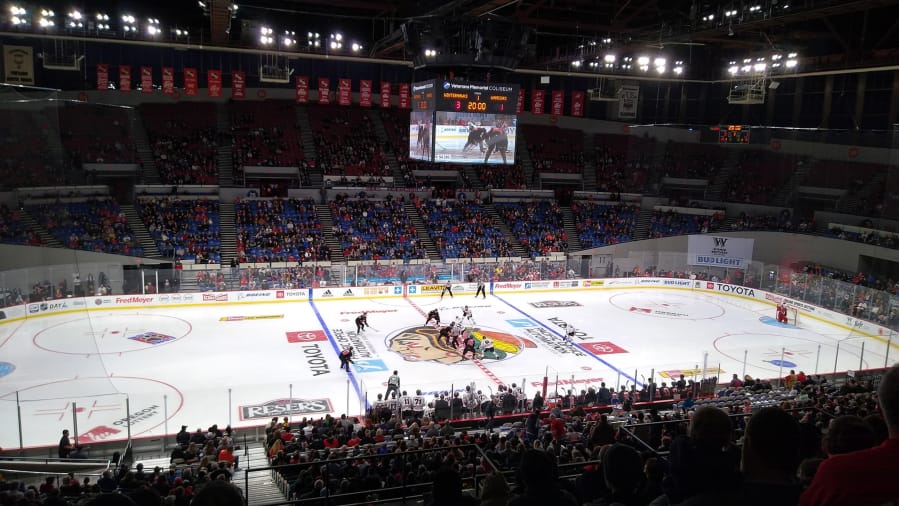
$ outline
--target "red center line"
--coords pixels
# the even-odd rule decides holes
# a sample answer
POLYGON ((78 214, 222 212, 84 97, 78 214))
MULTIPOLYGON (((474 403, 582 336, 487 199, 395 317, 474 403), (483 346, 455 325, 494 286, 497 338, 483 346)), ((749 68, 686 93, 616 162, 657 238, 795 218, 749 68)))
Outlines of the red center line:
MULTIPOLYGON (((484 374, 486 376, 496 384, 500 386, 505 386, 505 384, 490 370, 480 361, 475 358, 472 358, 472 363, 478 367, 484 374)), ((422 317, 427 317, 427 313, 416 304, 410 299, 406 296, 403 297, 422 317)))

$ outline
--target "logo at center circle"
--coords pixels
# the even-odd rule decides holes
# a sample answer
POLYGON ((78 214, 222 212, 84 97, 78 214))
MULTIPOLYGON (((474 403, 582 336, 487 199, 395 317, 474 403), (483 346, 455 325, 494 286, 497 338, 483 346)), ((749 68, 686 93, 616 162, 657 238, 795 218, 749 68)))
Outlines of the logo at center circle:
MULTIPOLYGON (((429 326, 418 326, 404 329, 388 337, 387 342, 389 348, 402 356, 405 360, 415 362, 434 362, 444 364, 454 364, 462 362, 461 352, 462 348, 456 349, 442 341, 438 341, 439 329, 429 326)), ((471 336, 475 339, 478 358, 489 360, 504 360, 517 355, 527 348, 536 348, 535 343, 525 338, 496 330, 480 327, 474 327, 469 329, 471 336), (484 353, 483 342, 486 337, 493 341, 493 351, 484 353)))

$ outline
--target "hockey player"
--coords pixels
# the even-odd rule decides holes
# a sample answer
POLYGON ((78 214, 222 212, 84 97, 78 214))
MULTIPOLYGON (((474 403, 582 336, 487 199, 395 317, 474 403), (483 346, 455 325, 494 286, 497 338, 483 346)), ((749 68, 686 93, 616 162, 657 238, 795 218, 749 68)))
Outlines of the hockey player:
POLYGON ((447 280, 447 281, 441 293, 440 299, 442 300, 444 295, 449 292, 450 297, 453 298, 452 287, 452 280, 447 280))
POLYGON ((466 305, 463 309, 462 317, 463 323, 466 319, 471 325, 476 325, 473 319, 473 315, 471 310, 470 310, 469 306, 466 305))
POLYGON ((786 306, 782 304, 778 304, 776 311, 776 317, 778 322, 786 324, 788 323, 787 310, 786 306))
POLYGON ((440 317, 438 309, 432 309, 428 314, 426 320, 425 325, 432 325, 438 327, 440 323, 440 317))
POLYGON ((475 296, 476 299, 479 294, 483 296, 484 300, 486 297, 485 284, 483 280, 479 280, 477 286, 477 290, 475 296))
POLYGON ((450 335, 452 339, 451 345, 454 349, 459 347, 459 339, 462 332, 462 327, 460 322, 454 322, 451 327, 450 335))
POLYGON ((439 334, 436 342, 440 345, 441 339, 445 340, 446 347, 450 345, 450 335, 452 326, 445 326, 440 329, 439 334))
POLYGON ((366 327, 371 328, 367 321, 367 312, 368 311, 364 312, 355 319, 357 330, 356 329, 357 334, 363 332, 366 327))
POLYGON ((491 358, 495 358, 495 350, 493 340, 485 336, 481 342, 481 355, 483 358, 487 358, 487 353, 490 353, 491 358))
POLYGON ((349 368, 349 364, 353 363, 352 357, 353 355, 353 347, 349 345, 349 347, 341 351, 339 355, 340 361, 340 366, 343 370, 345 368, 347 372, 350 372, 349 368))
POLYGON ((462 360, 466 360, 466 354, 471 351, 472 359, 476 359, 475 346, 475 340, 470 334, 466 332, 466 335, 463 340, 464 347, 461 356, 462 360))

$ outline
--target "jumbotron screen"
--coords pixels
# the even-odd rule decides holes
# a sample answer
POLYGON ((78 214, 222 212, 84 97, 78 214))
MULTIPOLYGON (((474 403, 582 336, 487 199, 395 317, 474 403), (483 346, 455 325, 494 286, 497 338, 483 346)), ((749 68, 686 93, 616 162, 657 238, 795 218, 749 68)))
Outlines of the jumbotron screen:
POLYGON ((412 111, 410 118, 409 145, 409 158, 417 160, 431 161, 433 124, 433 111, 412 111))
POLYGON ((447 163, 515 164, 515 142, 518 116, 503 114, 437 111, 433 135, 433 161, 447 163))

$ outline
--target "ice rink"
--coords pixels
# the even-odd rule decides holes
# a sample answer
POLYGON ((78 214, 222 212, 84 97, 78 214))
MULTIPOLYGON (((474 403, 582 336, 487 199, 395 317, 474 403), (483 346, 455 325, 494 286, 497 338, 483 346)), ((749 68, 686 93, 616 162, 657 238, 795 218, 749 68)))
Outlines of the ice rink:
POLYGON ((488 394, 502 384, 523 383, 529 398, 540 388, 544 375, 564 388, 582 389, 603 381, 612 386, 655 381, 667 382, 681 374, 699 379, 703 368, 727 381, 733 373, 772 378, 791 369, 823 373, 838 370, 884 366, 888 338, 862 335, 851 328, 800 315, 798 327, 775 322, 773 304, 688 289, 634 288, 506 293, 475 299, 470 293, 452 298, 427 295, 304 301, 227 302, 219 305, 130 309, 97 308, 2 321, 0 332, 0 446, 8 449, 20 446, 17 417, 21 416, 24 447, 55 445, 63 428, 76 429, 82 442, 127 438, 129 416, 132 437, 147 437, 217 424, 239 427, 262 425, 273 416, 291 417, 358 414, 385 389, 390 372, 398 369, 403 390, 435 393, 472 385, 488 394), (490 336, 497 352, 477 360, 461 360, 458 351, 436 341, 436 329, 424 326, 426 313, 437 307, 443 322, 453 321, 467 304, 475 317, 468 325, 477 340, 490 336), (339 369, 338 350, 353 344, 357 359, 350 374, 339 369), (364 310, 372 327, 357 335, 353 319, 364 310), (575 335, 566 338, 566 328, 574 327, 575 335))

